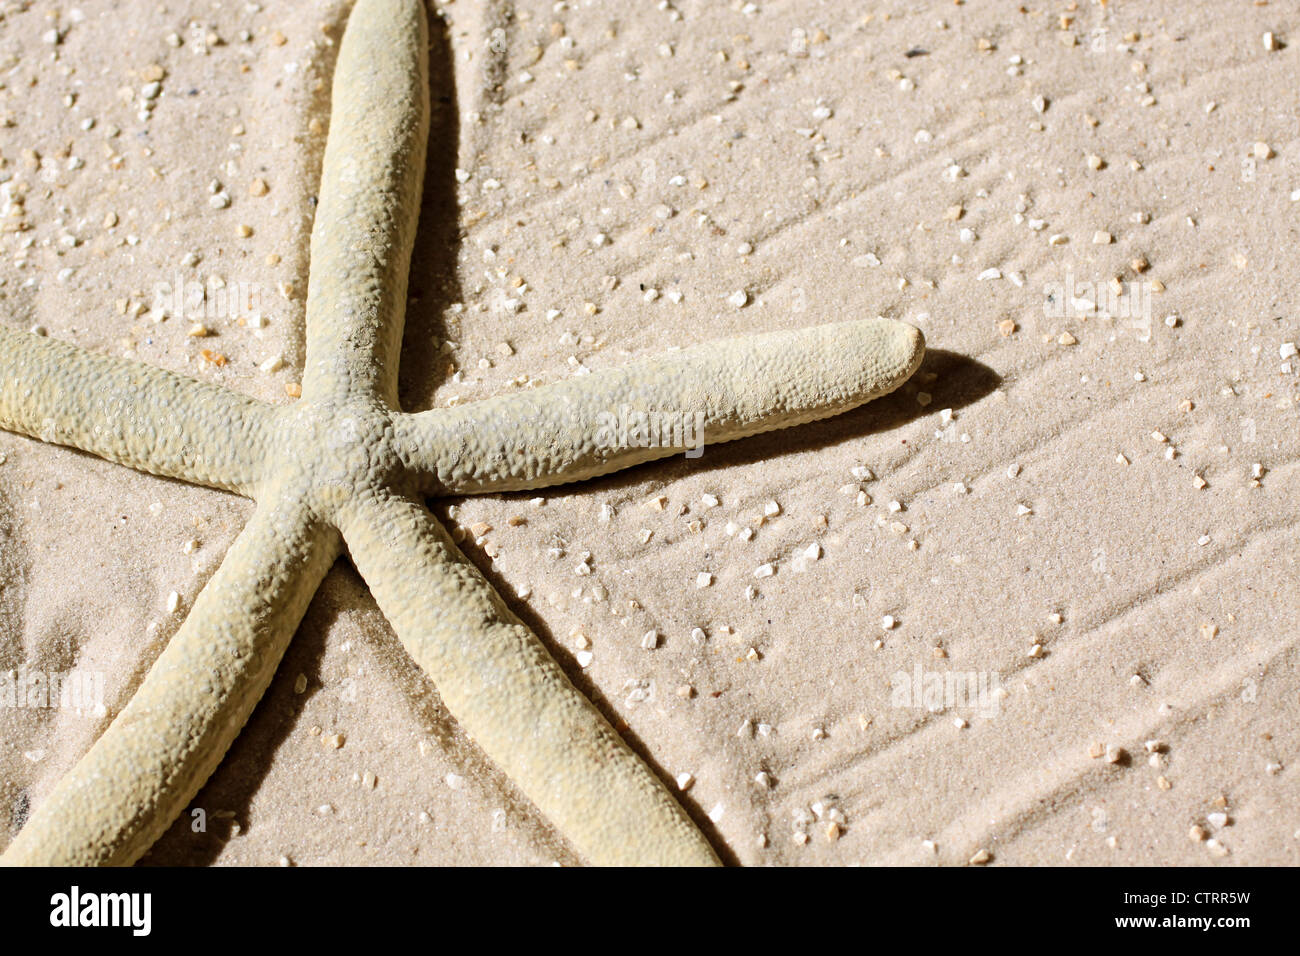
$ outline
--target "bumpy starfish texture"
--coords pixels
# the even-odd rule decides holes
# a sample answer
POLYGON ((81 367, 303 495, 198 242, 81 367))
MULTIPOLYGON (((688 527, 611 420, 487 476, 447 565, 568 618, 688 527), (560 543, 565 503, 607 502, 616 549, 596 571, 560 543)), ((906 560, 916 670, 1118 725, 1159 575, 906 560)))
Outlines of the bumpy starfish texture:
POLYGON ((404 414, 397 402, 397 376, 409 268, 421 192, 428 121, 427 22, 419 0, 358 0, 340 48, 317 216, 313 227, 302 399, 277 407, 131 361, 106 357, 0 326, 0 427, 140 469, 253 497, 258 508, 131 700, 77 765, 38 806, 0 859, 5 864, 128 865, 147 851, 213 772, 261 698, 322 577, 345 550, 413 659, 429 674, 454 718, 590 862, 601 864, 717 864, 715 851, 660 780, 630 748, 456 546, 424 504, 425 497, 509 491, 576 481, 672 454, 681 448, 612 447, 600 439, 602 415, 625 406, 647 412, 701 413, 710 444, 838 414, 897 388, 918 367, 923 340, 913 327, 880 318, 732 339, 462 407, 404 414))

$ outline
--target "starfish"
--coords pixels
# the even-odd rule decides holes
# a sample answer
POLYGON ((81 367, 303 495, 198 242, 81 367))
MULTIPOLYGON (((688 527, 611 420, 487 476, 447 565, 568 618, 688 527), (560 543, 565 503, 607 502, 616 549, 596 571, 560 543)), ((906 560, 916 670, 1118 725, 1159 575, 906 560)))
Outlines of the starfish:
POLYGON ((888 319, 852 321, 724 340, 474 404, 407 414, 397 402, 397 375, 410 263, 421 196, 428 122, 428 29, 421 0, 359 0, 350 17, 337 60, 318 208, 311 235, 305 364, 300 401, 276 406, 130 360, 113 358, 0 325, 0 427, 146 471, 244 495, 257 501, 253 515, 130 700, 86 754, 41 802, 0 859, 4 864, 127 865, 143 855, 211 776, 260 699, 326 571, 346 552, 407 651, 432 680, 453 717, 591 864, 718 864, 716 852, 658 776, 638 757, 453 542, 425 504, 429 497, 515 491, 586 479, 681 451, 681 447, 624 447, 601 438, 603 417, 619 409, 695 415, 713 444, 839 414, 891 391, 915 372, 925 349, 919 330, 888 319))

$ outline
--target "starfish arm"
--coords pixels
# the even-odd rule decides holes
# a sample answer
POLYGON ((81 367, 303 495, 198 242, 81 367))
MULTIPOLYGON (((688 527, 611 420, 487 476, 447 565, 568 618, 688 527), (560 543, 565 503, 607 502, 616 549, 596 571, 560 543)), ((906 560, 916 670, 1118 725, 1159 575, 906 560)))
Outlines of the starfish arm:
POLYGON ((5 865, 129 865, 146 851, 190 801, 220 762, 262 695, 320 580, 342 548, 336 531, 313 521, 299 505, 260 506, 196 601, 190 615, 156 661, 138 690, 90 750, 44 799, 0 859, 5 865))
POLYGON ((537 637, 509 611, 502 599, 454 545, 446 531, 422 505, 403 498, 360 497, 342 508, 340 526, 351 557, 408 652, 434 682, 447 708, 467 732, 592 864, 601 865, 717 865, 717 858, 705 839, 657 777, 628 747, 595 707, 574 686, 537 637))
POLYGON ((916 370, 925 351, 921 333, 908 324, 877 318, 716 341, 585 376, 464 406, 398 417, 397 425, 403 453, 427 494, 461 494, 520 490, 585 479, 684 451, 694 458, 705 446, 839 414, 894 390, 916 370))
POLYGON ((147 472, 247 494, 259 478, 261 452, 270 433, 274 407, 224 389, 137 362, 89 352, 69 344, 0 326, 0 428, 85 451, 147 472))
POLYGON ((323 164, 318 208, 311 235, 309 288, 306 309, 306 360, 303 389, 309 401, 344 391, 376 397, 396 409, 398 364, 402 337, 409 265, 420 204, 429 116, 427 73, 427 24, 420 0, 359 0, 350 16, 338 57, 332 91, 331 124, 323 164))

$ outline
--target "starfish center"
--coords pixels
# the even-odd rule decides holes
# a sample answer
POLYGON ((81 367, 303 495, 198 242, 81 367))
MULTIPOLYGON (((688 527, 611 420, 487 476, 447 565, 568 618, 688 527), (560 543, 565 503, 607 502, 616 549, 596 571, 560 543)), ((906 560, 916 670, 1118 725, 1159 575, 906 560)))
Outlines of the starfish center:
POLYGON ((392 412, 378 404, 353 400, 342 402, 320 402, 302 401, 288 409, 278 432, 269 480, 274 483, 286 480, 305 484, 310 490, 309 494, 322 516, 331 516, 350 499, 386 488, 401 492, 406 491, 408 472, 395 440, 392 412))

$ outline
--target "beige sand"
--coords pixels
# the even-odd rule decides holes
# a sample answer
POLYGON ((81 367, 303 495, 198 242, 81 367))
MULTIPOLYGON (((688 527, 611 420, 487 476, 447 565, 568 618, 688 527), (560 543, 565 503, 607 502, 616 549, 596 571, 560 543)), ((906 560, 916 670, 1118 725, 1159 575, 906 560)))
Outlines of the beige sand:
MULTIPOLYGON (((995 864, 1300 863, 1300 677, 1294 540, 1300 497, 1294 261, 1300 15, 1282 5, 1123 3, 1015 7, 982 2, 887 4, 868 18, 857 4, 518 5, 449 3, 433 45, 434 124, 402 379, 408 408, 477 399, 711 338, 883 313, 921 326, 932 351, 914 386, 842 419, 711 449, 556 493, 468 499, 449 512, 469 553, 661 770, 694 778, 684 797, 734 859, 748 864, 965 863, 983 849, 995 864), (995 696, 933 712, 890 685, 919 675, 975 674, 995 696), (1151 322, 1045 307, 1045 291, 1096 301, 1112 277, 1136 283, 1151 322)), ((6 5, 0 24, 0 180, 0 284, 0 321, 284 402, 300 368, 308 232, 328 116, 328 78, 347 3, 130 3, 6 5), (201 319, 215 335, 191 337, 192 317, 152 318, 156 286, 177 278, 254 284, 266 327, 239 310, 201 319)), ((329 574, 266 699, 195 806, 208 814, 205 834, 180 820, 146 860, 169 863, 571 863, 575 856, 446 715, 347 564, 329 574)), ((121 708, 246 520, 251 504, 0 433, 0 668, 105 674, 108 712, 121 708)), ((108 715, 0 705, 0 828, 47 792, 105 726, 108 715)))

